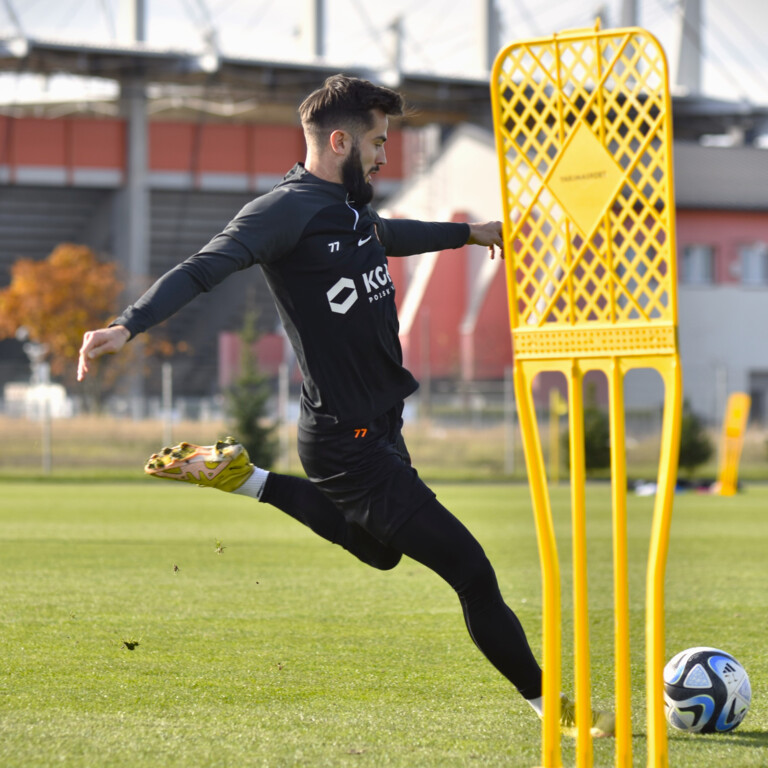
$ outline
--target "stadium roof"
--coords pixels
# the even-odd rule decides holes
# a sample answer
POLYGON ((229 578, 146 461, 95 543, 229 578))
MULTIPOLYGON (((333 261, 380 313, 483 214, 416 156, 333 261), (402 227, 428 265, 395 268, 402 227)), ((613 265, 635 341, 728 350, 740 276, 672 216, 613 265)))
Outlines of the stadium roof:
POLYGON ((396 88, 402 92, 414 113, 407 115, 411 124, 435 122, 455 123, 467 121, 486 123, 490 121, 488 81, 426 74, 398 74, 372 71, 361 66, 352 67, 321 63, 231 57, 210 52, 198 53, 152 47, 142 44, 127 45, 79 43, 17 37, 0 39, 0 72, 31 73, 49 75, 65 73, 84 77, 103 78, 123 82, 139 77, 150 83, 205 88, 206 97, 249 98, 274 105, 289 104, 293 107, 310 91, 321 84, 325 78, 340 71, 374 80, 396 88))
MULTIPOLYGON (((273 118, 275 108, 290 106, 293 111, 297 103, 328 76, 340 71, 374 80, 397 88, 404 96, 412 111, 406 120, 411 124, 471 122, 489 127, 491 123, 489 85, 486 79, 452 77, 422 73, 373 71, 362 66, 341 66, 326 62, 267 60, 226 56, 213 52, 195 52, 153 47, 140 43, 127 45, 66 42, 25 37, 0 37, 0 72, 31 73, 49 75, 65 73, 84 77, 101 78, 122 82, 141 77, 148 83, 203 89, 207 100, 253 99, 255 107, 249 113, 239 114, 240 119, 258 120, 263 109, 273 118)), ((696 140, 707 134, 719 135, 739 132, 748 144, 768 131, 768 108, 702 97, 677 96, 673 98, 674 133, 677 139, 696 140)))

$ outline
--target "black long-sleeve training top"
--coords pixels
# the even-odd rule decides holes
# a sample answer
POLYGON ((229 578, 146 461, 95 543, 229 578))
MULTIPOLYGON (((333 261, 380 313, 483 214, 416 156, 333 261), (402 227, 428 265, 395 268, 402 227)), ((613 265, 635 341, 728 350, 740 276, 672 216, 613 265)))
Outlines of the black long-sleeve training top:
POLYGON ((298 361, 303 378, 300 425, 309 430, 364 425, 415 391, 418 385, 403 363, 394 287, 387 268, 387 256, 404 256, 461 247, 470 237, 467 223, 443 223, 381 218, 367 205, 358 210, 349 202, 343 185, 318 179, 298 163, 271 192, 250 202, 203 249, 165 274, 133 305, 127 308, 112 324, 125 326, 133 337, 171 316, 201 292, 208 291, 234 272, 260 264, 298 361))

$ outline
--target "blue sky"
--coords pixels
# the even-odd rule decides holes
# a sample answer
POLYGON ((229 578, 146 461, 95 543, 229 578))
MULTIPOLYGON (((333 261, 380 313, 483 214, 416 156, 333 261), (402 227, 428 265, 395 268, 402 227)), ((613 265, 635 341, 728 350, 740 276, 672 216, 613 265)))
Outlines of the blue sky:
MULTIPOLYGON (((386 31, 396 17, 402 17, 404 70, 484 77, 479 50, 478 0, 387 0, 327 0, 326 59, 335 64, 364 64, 373 68, 386 66, 389 42, 386 31)), ((300 36, 307 0, 148 0, 148 43, 153 46, 195 50, 203 49, 206 29, 214 28, 221 50, 230 55, 291 59, 304 57, 300 36)), ((768 49, 763 38, 768 25, 768 2, 763 0, 703 0, 704 44, 703 90, 707 95, 768 105, 768 49)), ((7 36, 16 33, 9 7, 14 8, 21 27, 28 36, 101 43, 115 39, 119 0, 7 0, 0 4, 0 34, 7 36)), ((496 4, 501 13, 500 35, 502 44, 576 27, 590 26, 601 7, 608 26, 618 25, 620 0, 505 0, 496 4)), ((679 24, 678 0, 639 0, 640 24, 659 38, 667 53, 674 74, 679 24)), ((84 89, 66 78, 47 81, 4 77, 0 79, 0 101, 31 99, 41 86, 51 97, 84 89)), ((85 87, 85 94, 109 93, 109 85, 91 83, 85 87)))

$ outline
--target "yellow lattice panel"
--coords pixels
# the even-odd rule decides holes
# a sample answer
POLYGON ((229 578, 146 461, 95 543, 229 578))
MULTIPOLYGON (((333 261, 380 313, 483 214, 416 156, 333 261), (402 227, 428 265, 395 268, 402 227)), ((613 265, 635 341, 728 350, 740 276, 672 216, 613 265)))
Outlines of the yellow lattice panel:
POLYGON ((560 371, 567 377, 571 483, 575 694, 577 723, 576 766, 592 766, 590 649, 587 586, 583 377, 588 371, 601 370, 608 380, 611 450, 614 599, 614 658, 617 766, 632 766, 631 694, 625 440, 623 378, 632 368, 655 368, 666 387, 657 495, 650 535, 646 582, 646 677, 648 766, 668 766, 662 680, 664 657, 664 580, 680 434, 682 383, 678 352, 671 121, 666 59, 656 40, 642 29, 601 30, 597 27, 512 44, 499 54, 492 73, 491 90, 503 202, 507 284, 514 355, 514 380, 543 572, 543 681, 542 766, 560 768, 559 698, 561 687, 560 566, 533 395, 533 379, 543 371, 560 371))
POLYGON ((677 321, 672 229, 673 220, 670 125, 664 54, 656 41, 643 30, 590 31, 585 34, 568 34, 513 45, 504 52, 494 73, 493 93, 509 252, 517 256, 508 263, 514 273, 509 281, 512 329, 543 330, 585 324, 651 324, 673 328, 677 321))

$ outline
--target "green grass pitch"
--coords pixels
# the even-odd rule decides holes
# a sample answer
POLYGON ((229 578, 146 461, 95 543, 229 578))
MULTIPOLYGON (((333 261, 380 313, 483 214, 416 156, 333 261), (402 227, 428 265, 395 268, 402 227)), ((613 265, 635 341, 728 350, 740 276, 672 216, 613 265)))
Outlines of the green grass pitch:
MULTIPOLYGON (((435 575, 409 560, 386 574, 368 568, 273 509, 244 498, 151 481, 129 484, 5 482, 0 490, 0 766, 48 766, 263 766, 360 767, 536 766, 540 756, 540 725, 531 710, 481 656, 466 634, 455 595, 435 575)), ((682 493, 676 499, 667 584, 667 656, 693 645, 711 645, 731 651, 748 669, 754 691, 751 711, 739 729, 727 735, 702 737, 670 732, 670 765, 677 767, 768 765, 768 643, 768 489, 755 486, 733 499, 682 493)), ((495 565, 503 593, 527 629, 533 647, 540 653, 540 576, 528 489, 522 485, 437 485, 439 498, 475 531, 495 565)), ((612 636, 609 487, 593 484, 588 493, 594 702, 611 705, 612 636)), ((630 496, 631 595, 633 607, 633 764, 644 767, 643 596, 645 559, 652 500, 630 496)), ((568 490, 564 485, 553 492, 563 563, 564 605, 569 606, 568 490)), ((613 766, 613 742, 595 743, 595 766, 613 766)), ((571 649, 569 611, 564 616, 564 649, 571 649)), ((573 765, 572 743, 563 740, 565 765, 573 765)), ((565 657, 564 688, 570 689, 570 657, 565 657)))

